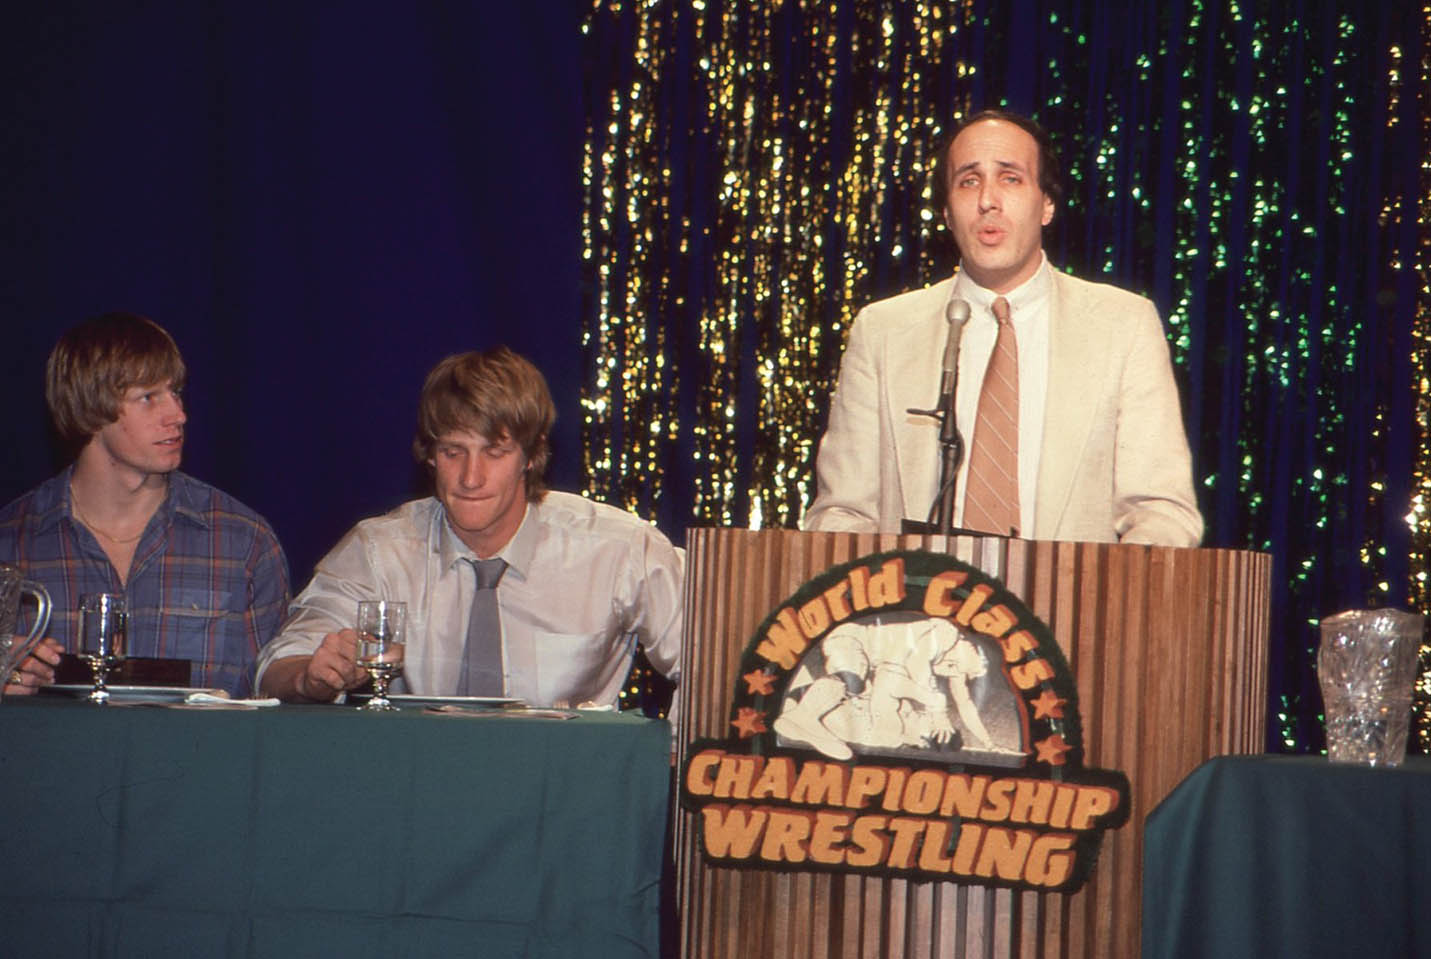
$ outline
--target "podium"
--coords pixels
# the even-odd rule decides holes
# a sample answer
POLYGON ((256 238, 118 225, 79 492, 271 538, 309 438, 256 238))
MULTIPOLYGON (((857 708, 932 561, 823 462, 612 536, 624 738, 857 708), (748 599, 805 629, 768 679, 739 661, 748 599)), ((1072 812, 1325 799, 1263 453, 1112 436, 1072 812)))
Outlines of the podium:
POLYGON ((1131 785, 1129 822, 1108 834, 1088 883, 1076 893, 1034 892, 899 878, 715 866, 701 858, 693 813, 678 811, 675 851, 682 955, 691 959, 899 959, 903 957, 1126 957, 1138 955, 1144 818, 1193 769, 1212 756, 1263 752, 1271 556, 1244 551, 934 536, 693 528, 688 535, 685 635, 678 732, 681 769, 694 739, 727 737, 740 657, 763 618, 807 582, 829 568, 873 553, 902 549, 948 554, 1000 580, 1049 627, 1076 679, 1087 765, 1125 772, 1131 785))

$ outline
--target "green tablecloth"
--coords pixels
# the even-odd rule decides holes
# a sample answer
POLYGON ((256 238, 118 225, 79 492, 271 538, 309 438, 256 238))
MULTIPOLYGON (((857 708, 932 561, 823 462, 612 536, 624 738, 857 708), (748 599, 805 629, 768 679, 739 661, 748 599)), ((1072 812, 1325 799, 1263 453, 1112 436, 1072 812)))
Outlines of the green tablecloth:
POLYGON ((1220 757, 1201 766, 1150 814, 1146 823, 1142 926, 1142 959, 1271 957, 1354 957, 1360 959, 1431 957, 1431 761, 1413 757, 1402 767, 1388 770, 1331 763, 1321 757, 1220 757))
POLYGON ((626 716, 594 715, 568 720, 445 717, 415 712, 369 716, 349 707, 289 707, 252 711, 207 711, 111 706, 11 698, 0 706, 0 956, 300 957, 305 956, 654 956, 658 952, 660 887, 669 785, 668 724, 626 716))

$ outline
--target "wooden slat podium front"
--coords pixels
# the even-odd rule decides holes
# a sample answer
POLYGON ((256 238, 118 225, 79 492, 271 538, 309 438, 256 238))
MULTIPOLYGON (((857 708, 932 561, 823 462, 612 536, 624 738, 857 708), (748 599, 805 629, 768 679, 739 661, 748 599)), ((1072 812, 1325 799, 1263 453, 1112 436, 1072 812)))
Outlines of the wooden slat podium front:
POLYGON ((682 761, 695 738, 726 738, 740 654, 763 619, 807 582, 831 566, 890 549, 920 549, 954 556, 1000 579, 1050 628, 1077 679, 1087 766, 1124 771, 1131 783, 1131 815, 1125 827, 1109 832, 1089 883, 1076 894, 1034 893, 956 884, 797 871, 783 872, 710 866, 699 857, 695 817, 681 810, 675 830, 682 954, 689 959, 901 959, 905 957, 1135 957, 1138 953, 1143 822, 1150 810, 1202 761, 1215 755, 1260 752, 1263 747, 1271 557, 1242 551, 923 536, 700 529, 688 533, 687 613, 678 736, 682 761))

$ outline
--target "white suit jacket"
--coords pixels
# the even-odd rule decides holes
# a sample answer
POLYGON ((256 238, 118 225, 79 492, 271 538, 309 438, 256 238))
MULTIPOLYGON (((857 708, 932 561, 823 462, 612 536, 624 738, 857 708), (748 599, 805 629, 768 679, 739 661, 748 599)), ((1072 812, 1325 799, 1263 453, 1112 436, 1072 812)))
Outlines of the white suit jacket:
MULTIPOLYGON (((1033 539, 1146 543, 1170 546, 1196 546, 1204 529, 1192 488, 1191 459, 1162 324, 1151 301, 1110 285, 1090 283, 1054 270, 1050 306, 1047 402, 1035 500, 1033 539)), ((870 304, 858 314, 850 333, 824 437, 817 456, 817 496, 802 524, 807 529, 898 532, 904 517, 925 521, 936 492, 939 450, 937 421, 907 414, 909 408, 927 408, 938 396, 941 358, 948 327, 944 312, 954 281, 952 277, 933 286, 870 304)))

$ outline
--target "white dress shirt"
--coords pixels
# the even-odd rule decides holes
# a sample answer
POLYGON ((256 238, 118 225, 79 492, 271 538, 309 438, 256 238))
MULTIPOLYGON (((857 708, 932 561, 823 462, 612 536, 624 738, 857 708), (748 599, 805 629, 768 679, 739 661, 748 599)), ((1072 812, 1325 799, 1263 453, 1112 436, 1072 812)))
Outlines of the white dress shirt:
MULTIPOLYGON (((1047 390, 1051 277, 1046 255, 1038 271, 1028 281, 1002 296, 1010 303, 1011 319, 1017 339, 1019 382, 1019 494, 1021 535, 1032 539, 1047 390)), ((957 273, 951 296, 967 301, 972 309, 960 343, 956 405, 957 426, 965 444, 963 460, 959 469, 956 492, 955 526, 962 526, 970 454, 977 439, 975 432, 978 404, 984 376, 997 339, 997 324, 991 305, 1001 295, 975 284, 965 271, 957 273)))
MULTIPOLYGON (((682 620, 683 557, 658 530, 629 513, 570 494, 549 491, 541 503, 529 504, 519 530, 498 554, 509 565, 497 588, 506 694, 536 705, 593 703, 615 704, 639 639, 653 665, 672 680, 678 681, 682 620)), ((354 625, 359 600, 384 598, 408 603, 408 635, 403 676, 407 691, 421 695, 453 695, 458 687, 474 590, 473 553, 451 530, 439 500, 428 498, 407 503, 386 515, 358 523, 318 565, 313 580, 293 602, 282 630, 260 653, 257 678, 274 659, 314 653, 325 635, 354 625)))

